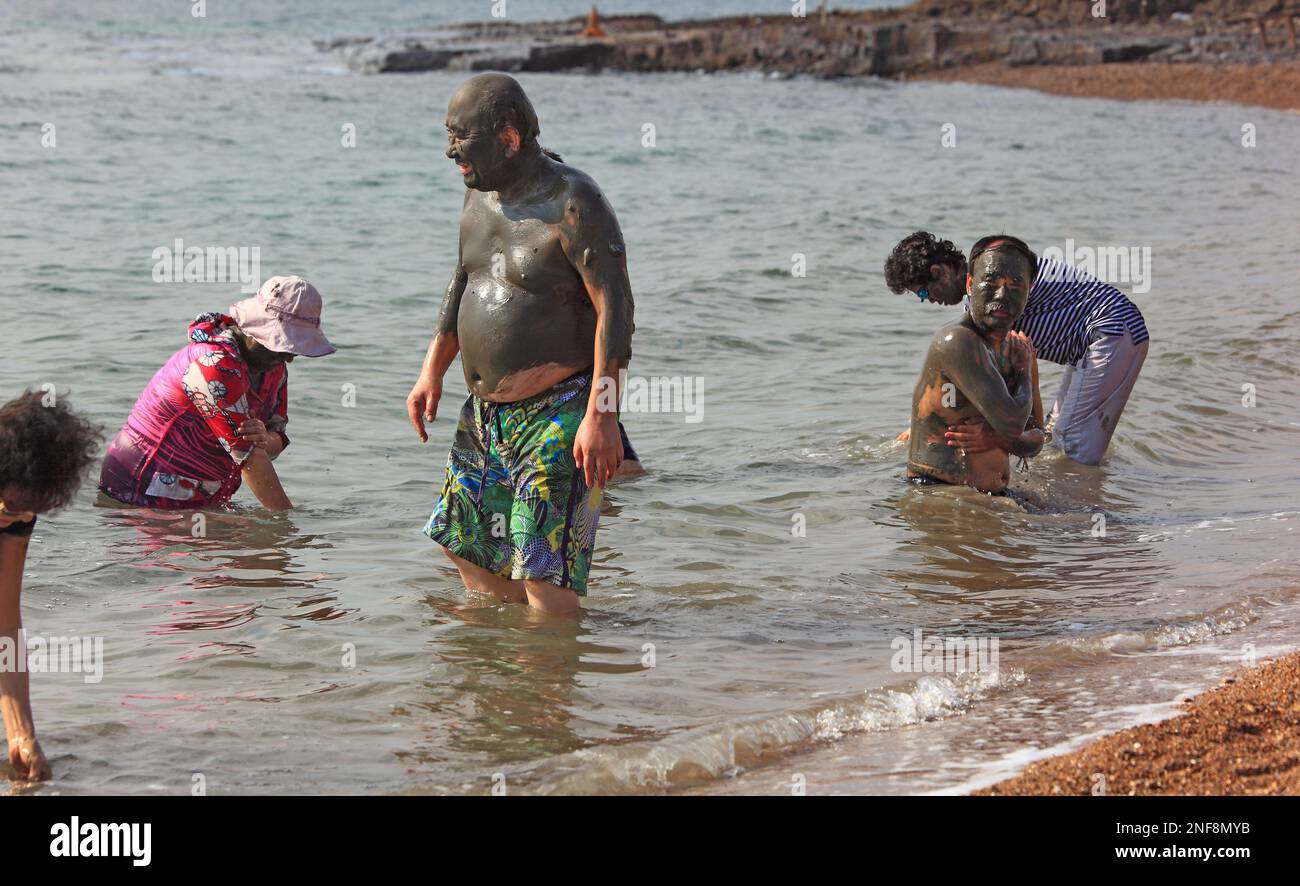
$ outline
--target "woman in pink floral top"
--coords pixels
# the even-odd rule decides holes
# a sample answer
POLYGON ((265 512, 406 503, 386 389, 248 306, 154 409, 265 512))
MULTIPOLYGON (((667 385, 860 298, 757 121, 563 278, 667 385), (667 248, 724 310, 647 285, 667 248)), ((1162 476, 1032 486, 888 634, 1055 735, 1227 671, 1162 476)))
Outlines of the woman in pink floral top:
POLYGON ((168 509, 218 506, 227 503, 245 478, 262 505, 279 510, 292 507, 271 463, 290 442, 285 433, 287 422, 287 365, 296 356, 323 356, 335 350, 320 330, 321 297, 311 284, 299 277, 272 277, 256 295, 231 307, 229 315, 214 313, 201 314, 189 327, 189 342, 166 362, 143 392, 120 432, 110 446, 101 471, 100 490, 111 498, 126 504, 168 509))

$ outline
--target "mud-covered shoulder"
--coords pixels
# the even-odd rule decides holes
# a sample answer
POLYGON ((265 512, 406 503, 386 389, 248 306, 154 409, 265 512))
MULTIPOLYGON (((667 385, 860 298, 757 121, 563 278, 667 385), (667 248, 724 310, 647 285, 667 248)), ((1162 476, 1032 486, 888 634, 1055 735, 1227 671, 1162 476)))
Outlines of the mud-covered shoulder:
POLYGON ((936 368, 951 366, 955 363, 967 364, 976 358, 984 343, 979 334, 965 323, 959 320, 940 327, 934 334, 931 341, 927 362, 936 368))
POLYGON ((962 351, 978 345, 981 341, 979 334, 960 320, 956 320, 940 327, 933 334, 931 344, 933 348, 946 352, 953 352, 962 351))
POLYGON ((618 225, 614 211, 598 184, 588 175, 580 170, 566 164, 556 164, 565 184, 564 195, 566 215, 576 214, 578 222, 609 227, 617 231, 618 225))
POLYGON ((614 211, 600 188, 591 177, 579 170, 566 164, 556 164, 564 182, 563 198, 564 236, 566 249, 574 263, 590 267, 595 260, 607 257, 621 263, 625 258, 625 242, 614 211))

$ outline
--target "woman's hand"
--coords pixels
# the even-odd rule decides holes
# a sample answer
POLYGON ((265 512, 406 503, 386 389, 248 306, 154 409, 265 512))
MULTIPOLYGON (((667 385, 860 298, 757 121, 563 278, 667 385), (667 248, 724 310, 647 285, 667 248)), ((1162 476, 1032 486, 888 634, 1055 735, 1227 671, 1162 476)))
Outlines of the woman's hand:
POLYGON ((283 441, 279 434, 268 430, 262 421, 255 419, 250 419, 239 425, 238 432, 242 438, 252 443, 258 448, 265 450, 272 459, 278 456, 283 449, 283 441))
POLYGON ((34 736, 10 738, 8 744, 9 760, 11 765, 20 779, 32 781, 48 780, 52 774, 49 764, 38 742, 34 736))

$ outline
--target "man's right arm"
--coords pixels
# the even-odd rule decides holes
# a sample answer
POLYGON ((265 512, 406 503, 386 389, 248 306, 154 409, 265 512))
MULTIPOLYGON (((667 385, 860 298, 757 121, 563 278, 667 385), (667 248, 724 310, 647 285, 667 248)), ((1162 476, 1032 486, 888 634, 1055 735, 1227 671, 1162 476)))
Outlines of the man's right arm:
POLYGON ((419 378, 407 398, 408 418, 424 443, 428 438, 424 423, 434 421, 442 390, 442 378, 459 351, 457 323, 461 298, 467 285, 468 275, 458 256, 458 264, 449 282, 439 313, 435 335, 427 350, 419 378))
POLYGON ((1029 370, 1022 358, 1016 366, 1010 389, 1000 373, 995 356, 974 331, 959 329, 948 334, 937 344, 943 373, 950 378, 979 411, 991 429, 1000 435, 1016 438, 1024 431, 1033 407, 1033 394, 1029 370))

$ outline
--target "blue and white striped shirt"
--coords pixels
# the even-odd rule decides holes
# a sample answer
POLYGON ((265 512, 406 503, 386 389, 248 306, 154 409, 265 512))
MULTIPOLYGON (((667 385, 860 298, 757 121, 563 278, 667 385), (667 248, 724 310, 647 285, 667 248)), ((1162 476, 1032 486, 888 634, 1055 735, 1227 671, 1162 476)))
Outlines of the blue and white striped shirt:
POLYGON ((1149 336, 1140 310, 1118 289, 1065 262, 1040 257, 1037 274, 1029 294, 1025 311, 1013 328, 1028 335, 1039 357, 1056 363, 1070 365, 1080 361, 1098 334, 1122 335, 1126 329, 1131 334, 1135 344, 1147 341, 1149 336))

